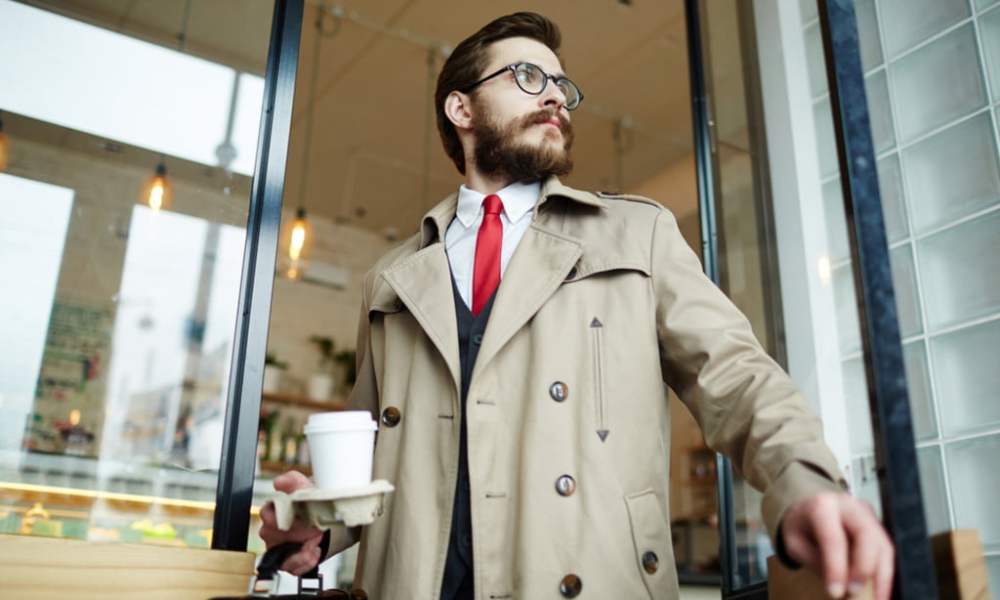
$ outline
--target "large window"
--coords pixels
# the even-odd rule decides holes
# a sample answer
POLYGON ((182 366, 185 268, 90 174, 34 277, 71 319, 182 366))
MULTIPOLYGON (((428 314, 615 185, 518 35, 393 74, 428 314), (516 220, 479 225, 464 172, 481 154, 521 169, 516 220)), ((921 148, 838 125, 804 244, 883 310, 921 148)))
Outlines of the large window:
POLYGON ((247 220, 273 4, 264 0, 234 3, 172 1, 114 4, 84 0, 22 3, 0 0, 0 79, 18 84, 0 86, 0 112, 10 151, 6 172, 0 175, 0 263, 4 264, 5 286, 0 299, 0 339, 5 340, 0 379, 0 532, 87 539, 206 547, 210 545, 247 220))

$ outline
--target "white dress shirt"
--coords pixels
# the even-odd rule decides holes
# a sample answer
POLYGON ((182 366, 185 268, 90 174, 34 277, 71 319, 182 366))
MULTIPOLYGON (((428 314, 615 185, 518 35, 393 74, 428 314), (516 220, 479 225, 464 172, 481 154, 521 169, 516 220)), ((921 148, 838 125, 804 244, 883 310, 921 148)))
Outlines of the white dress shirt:
MULTIPOLYGON (((444 242, 451 269, 460 294, 467 307, 472 307, 472 290, 476 244, 479 230, 484 214, 482 203, 487 195, 462 186, 459 191, 456 215, 446 231, 444 242)), ((539 199, 541 188, 540 182, 528 183, 513 183, 496 193, 502 201, 503 209, 500 217, 503 228, 503 236, 501 254, 501 280, 512 255, 531 222, 532 210, 539 199)))

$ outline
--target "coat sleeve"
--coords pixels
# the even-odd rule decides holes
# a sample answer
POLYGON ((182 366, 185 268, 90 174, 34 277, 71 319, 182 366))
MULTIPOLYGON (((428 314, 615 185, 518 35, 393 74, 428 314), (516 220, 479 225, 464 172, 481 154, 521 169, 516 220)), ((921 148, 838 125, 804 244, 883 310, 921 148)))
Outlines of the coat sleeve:
MULTIPOLYGON (((378 401, 378 393, 372 353, 369 321, 370 291, 373 274, 369 273, 365 278, 363 286, 363 296, 358 323, 358 330, 356 346, 356 380, 348 400, 348 410, 368 410, 377 419, 378 401)), ((353 527, 338 525, 331 528, 326 557, 332 556, 350 547, 361 539, 361 526, 353 527)))
POLYGON ((788 375, 766 353, 753 334, 749 321, 703 273, 699 260, 682 237, 673 214, 663 208, 657 216, 651 242, 651 274, 656 303, 656 324, 663 377, 697 419, 709 447, 728 456, 739 474, 764 495, 762 508, 764 521, 773 540, 784 512, 798 501, 821 492, 846 490, 846 483, 833 454, 823 440, 822 425, 788 375))

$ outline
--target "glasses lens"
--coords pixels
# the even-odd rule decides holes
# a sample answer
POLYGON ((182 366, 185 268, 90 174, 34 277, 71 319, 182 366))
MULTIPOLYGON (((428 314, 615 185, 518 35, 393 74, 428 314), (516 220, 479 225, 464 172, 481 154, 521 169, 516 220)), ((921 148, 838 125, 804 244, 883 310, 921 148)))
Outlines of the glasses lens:
POLYGON ((546 80, 542 72, 537 66, 523 62, 515 67, 515 75, 518 86, 525 92, 531 94, 539 94, 543 90, 546 80))
POLYGON ((582 95, 578 87, 570 80, 564 78, 557 80, 557 85, 565 98, 565 105, 568 110, 574 110, 579 104, 582 98, 582 95))

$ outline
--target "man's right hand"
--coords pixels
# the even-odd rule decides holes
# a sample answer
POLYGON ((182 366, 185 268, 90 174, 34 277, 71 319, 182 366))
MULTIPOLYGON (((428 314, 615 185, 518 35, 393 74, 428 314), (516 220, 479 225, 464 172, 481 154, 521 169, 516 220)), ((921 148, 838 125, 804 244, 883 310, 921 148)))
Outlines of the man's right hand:
MULTIPOLYGON (((278 530, 273 503, 269 502, 262 507, 260 514, 262 525, 259 534, 268 549, 286 543, 301 543, 303 548, 286 559, 280 568, 297 576, 301 576, 314 568, 322 560, 320 545, 324 532, 312 525, 308 525, 297 519, 288 531, 278 530)), ((277 477, 273 483, 275 490, 291 494, 296 490, 313 486, 312 481, 300 472, 292 470, 277 477)))

